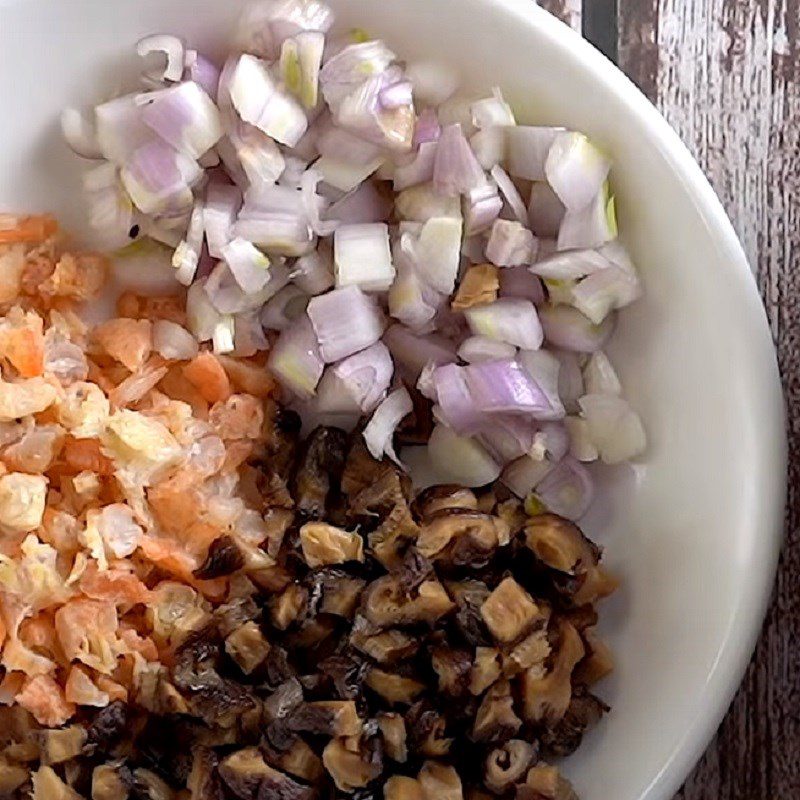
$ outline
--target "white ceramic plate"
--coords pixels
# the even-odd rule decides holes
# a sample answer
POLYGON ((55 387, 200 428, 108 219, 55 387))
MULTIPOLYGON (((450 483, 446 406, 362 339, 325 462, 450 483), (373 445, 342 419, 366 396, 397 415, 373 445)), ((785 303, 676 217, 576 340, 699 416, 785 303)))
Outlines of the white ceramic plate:
MULTIPOLYGON (((630 396, 646 424, 651 442, 647 457, 634 473, 608 475, 604 508, 589 521, 589 531, 606 546, 608 561, 623 577, 623 590, 604 610, 604 627, 618 656, 619 669, 600 691, 614 709, 565 767, 585 800, 666 800, 677 789, 715 730, 737 687, 753 647, 771 590, 781 535, 785 472, 784 414, 774 354, 754 280, 724 212, 696 164, 663 119, 619 71, 573 33, 525 0, 338 0, 343 21, 387 37, 401 55, 445 58, 462 70, 466 84, 477 89, 500 85, 524 122, 567 125, 588 132, 614 155, 621 230, 639 265, 646 289, 645 299, 623 315, 612 351, 630 396)), ((82 225, 78 180, 81 167, 57 138, 59 108, 96 99, 137 67, 129 49, 144 33, 176 31, 203 48, 220 53, 239 3, 223 0, 0 0, 0 209, 54 210, 77 231, 82 225)))

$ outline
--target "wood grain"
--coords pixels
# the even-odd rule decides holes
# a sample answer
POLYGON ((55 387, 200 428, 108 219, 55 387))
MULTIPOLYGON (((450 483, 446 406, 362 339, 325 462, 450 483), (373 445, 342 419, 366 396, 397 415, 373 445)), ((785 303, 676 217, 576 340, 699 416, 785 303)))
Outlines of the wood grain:
POLYGON ((659 107, 696 156, 725 205, 756 273, 778 351, 787 400, 790 444, 789 498, 786 522, 787 539, 781 560, 775 595, 758 648, 739 693, 713 744, 678 795, 681 800, 793 800, 800 797, 800 657, 796 644, 800 639, 800 201, 800 0, 619 0, 619 63, 659 107))

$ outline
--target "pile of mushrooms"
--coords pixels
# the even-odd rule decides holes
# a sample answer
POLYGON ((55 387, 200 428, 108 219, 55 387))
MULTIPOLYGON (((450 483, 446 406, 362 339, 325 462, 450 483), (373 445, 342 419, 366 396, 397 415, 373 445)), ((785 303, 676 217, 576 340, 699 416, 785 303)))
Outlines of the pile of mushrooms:
POLYGON ((577 795, 548 760, 573 753, 586 730, 608 709, 590 688, 613 668, 609 652, 595 634, 597 601, 614 591, 615 582, 600 564, 601 551, 573 523, 549 513, 529 514, 500 484, 476 491, 454 486, 434 486, 413 497, 409 479, 390 462, 373 460, 359 437, 320 427, 301 445, 297 418, 289 411, 275 411, 273 430, 249 466, 250 490, 271 528, 264 547, 276 565, 254 567, 229 536, 213 542, 198 577, 229 577, 229 594, 176 646, 172 665, 143 670, 130 705, 118 701, 66 729, 39 731, 20 708, 1 712, 0 795, 45 800, 123 800, 128 797, 150 800, 309 800, 338 797, 395 800, 569 800, 577 795), (18 758, 22 746, 29 746, 26 762, 18 758))

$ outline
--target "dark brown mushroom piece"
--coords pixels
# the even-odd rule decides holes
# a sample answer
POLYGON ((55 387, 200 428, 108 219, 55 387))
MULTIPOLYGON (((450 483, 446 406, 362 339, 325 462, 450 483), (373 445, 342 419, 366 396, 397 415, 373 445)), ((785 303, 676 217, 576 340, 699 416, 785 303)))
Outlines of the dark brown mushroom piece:
POLYGON ((417 550, 424 556, 435 561, 444 561, 458 566, 485 567, 498 547, 509 543, 509 531, 505 522, 498 517, 470 510, 450 508, 441 510, 428 517, 421 529, 415 544, 417 550))
POLYGON ((564 715, 555 726, 546 729, 541 736, 541 743, 546 755, 559 758, 568 756, 575 752, 579 746, 587 729, 597 724, 604 714, 610 711, 609 707, 583 687, 577 687, 573 692, 569 705, 564 715))
POLYGON ((223 787, 217 771, 219 759, 216 753, 211 748, 199 746, 194 748, 192 755, 192 766, 186 784, 190 794, 190 800, 225 800, 223 787))
POLYGON ((485 695, 477 712, 470 736, 472 740, 479 742, 502 742, 513 737, 522 726, 522 721, 514 711, 514 702, 511 692, 511 686, 508 680, 499 680, 492 685, 485 695))
POLYGON ((301 703, 298 707, 293 710, 289 724, 292 730, 339 737, 360 736, 363 729, 363 723, 358 714, 355 702, 351 700, 344 701, 322 701, 301 703))
POLYGON ((307 584, 309 592, 309 609, 312 614, 320 613, 333 615, 352 620, 356 608, 360 600, 361 594, 366 585, 366 580, 352 576, 343 570, 334 568, 327 568, 314 571, 307 577, 307 584))
POLYGON ((395 467, 388 461, 378 461, 369 453, 362 436, 356 436, 355 440, 347 455, 341 479, 341 490, 351 501, 358 493, 380 481, 385 472, 395 472, 395 467))
POLYGON ((220 777, 231 793, 240 800, 256 800, 262 781, 271 770, 258 749, 253 747, 242 749, 228 755, 221 760, 218 769, 220 777))
POLYGON ((324 748, 322 758, 325 768, 340 791, 349 793, 366 786, 381 775, 383 767, 382 750, 379 742, 376 738, 352 742, 345 739, 337 738, 330 741, 324 748))
POLYGON ((460 777, 455 769, 451 766, 445 765, 435 761, 425 761, 417 776, 422 788, 426 800, 463 800, 463 789, 460 777))
POLYGON ((170 785, 154 772, 148 769, 142 768, 136 768, 133 772, 133 782, 131 794, 137 800, 174 800, 176 793, 170 785))
POLYGON ((298 583, 292 583, 280 594, 271 598, 268 604, 271 624, 280 631, 284 631, 304 615, 308 598, 307 589, 298 583))
POLYGON ((556 767, 541 763, 530 769, 524 783, 518 785, 515 800, 578 800, 578 796, 567 779, 562 776, 556 767))
POLYGON ((302 426, 302 420, 299 414, 293 410, 282 407, 273 401, 267 401, 264 405, 264 420, 262 446, 264 459, 270 463, 278 474, 287 474, 294 460, 299 443, 302 426))
POLYGON ((405 763, 408 758, 407 736, 405 720, 399 713, 387 712, 378 714, 377 719, 381 735, 383 738, 384 752, 387 757, 399 763, 405 763))
POLYGON ((247 596, 232 599, 214 609, 214 615, 219 633, 222 637, 226 637, 247 623, 258 619, 261 615, 261 609, 252 597, 247 596))
POLYGON ((365 679, 365 684, 374 692, 379 695, 390 705, 401 704, 410 705, 427 687, 418 679, 397 673, 384 670, 374 666, 369 671, 365 679))
POLYGON ((472 490, 452 484, 439 484, 427 488, 418 494, 414 501, 412 509, 419 520, 423 523, 428 521, 441 511, 458 509, 472 511, 478 511, 477 498, 472 490))
POLYGON ((433 707, 430 702, 422 700, 414 703, 405 715, 408 728, 408 737, 410 750, 417 755, 427 758, 442 758, 448 754, 453 743, 453 738, 446 736, 447 722, 442 713, 433 707))
POLYGON ((612 593, 616 588, 618 582, 599 565, 602 550, 585 536, 575 524, 554 514, 542 514, 530 518, 525 527, 525 544, 540 562, 563 577, 554 576, 554 586, 561 595, 570 599, 573 604, 578 606, 593 602, 612 593))
POLYGON ((30 779, 30 771, 26 766, 9 762, 4 758, 0 758, 0 797, 10 797, 14 796, 14 792, 25 784, 30 779))
POLYGON ((491 594, 490 590, 485 583, 475 580, 447 581, 447 589, 457 605, 457 610, 455 616, 456 627, 467 644, 477 647, 489 646, 494 643, 482 617, 480 609, 491 594))
POLYGON ((475 651, 475 658, 470 670, 469 687, 470 693, 476 696, 480 695, 494 683, 502 674, 500 650, 493 647, 477 647, 475 651))
POLYGON ((582 631, 582 637, 586 652, 584 659, 580 661, 574 671, 573 675, 576 682, 590 686, 601 680, 613 671, 614 667, 613 653, 607 644, 600 639, 593 628, 582 631))
POLYGON ((568 708, 572 694, 571 676, 574 668, 584 656, 585 650, 579 634, 568 622, 559 619, 559 640, 551 669, 547 672, 541 664, 530 668, 522 673, 521 686, 525 719, 529 722, 553 725, 562 719, 568 708))
POLYGON ((263 710, 266 721, 271 722, 288 718, 300 705, 304 699, 302 686, 297 678, 292 677, 276 686, 269 697, 264 701, 263 710))
POLYGON ((545 613, 542 607, 512 578, 508 576, 497 586, 481 606, 480 613, 489 630, 497 641, 504 644, 509 644, 519 639, 531 628, 535 621, 540 620, 545 613))
POLYGON ((254 621, 249 621, 240 626, 226 637, 224 647, 226 652, 236 663, 245 675, 250 675, 268 657, 270 646, 259 626, 254 621))
MULTIPOLYGON (((43 765, 31 775, 32 785, 32 791, 29 796, 31 800, 82 800, 79 794, 66 783, 50 766, 43 765)), ((164 796, 163 800, 172 800, 172 794, 168 797, 164 796)), ((154 800, 162 800, 162 798, 154 798, 154 800)))
POLYGON ((511 739, 489 753, 486 759, 484 771, 484 782, 487 788, 495 794, 502 795, 523 778, 529 767, 537 756, 537 749, 535 745, 520 739, 511 739))
POLYGON ((270 557, 277 558, 287 532, 294 522, 295 514, 291 509, 276 507, 270 507, 265 510, 263 516, 266 528, 266 537, 264 545, 262 545, 270 557))
POLYGON ((325 659, 318 663, 319 672, 333 683, 333 692, 340 700, 358 700, 363 692, 364 678, 369 667, 367 663, 353 654, 347 655, 335 655, 325 659))
POLYGON ((318 783, 323 777, 325 772, 322 760, 304 740, 297 737, 287 749, 281 752, 272 752, 266 757, 269 764, 307 783, 312 784, 318 783))
POLYGON ((120 700, 115 700, 97 712, 88 727, 87 732, 86 745, 89 752, 108 752, 127 732, 129 720, 128 708, 126 704, 120 700))
POLYGON ((421 623, 432 624, 453 610, 454 605, 442 584, 434 580, 426 580, 418 587, 413 597, 403 590, 397 577, 392 575, 387 575, 374 581, 366 587, 363 597, 363 608, 365 616, 370 622, 379 627, 388 627, 421 623))
POLYGON ((423 792, 421 783, 417 780, 407 776, 397 775, 393 775, 384 783, 383 792, 384 800, 425 800, 425 796, 423 792))
POLYGON ((363 540, 358 533, 347 531, 323 522, 312 522, 304 525, 300 530, 299 534, 303 557, 309 567, 314 568, 342 564, 353 561, 361 563, 364 559, 363 540))
POLYGON ((435 572, 433 563, 419 552, 415 547, 411 547, 406 552, 401 563, 393 570, 401 590, 407 594, 414 592, 425 580, 435 579, 435 572))
POLYGON ((537 665, 543 664, 551 652, 551 648, 548 625, 549 610, 541 604, 542 614, 535 624, 533 630, 503 656, 503 673, 509 678, 537 665))
POLYGON ((122 762, 117 761, 99 765, 94 768, 91 781, 91 800, 127 800, 133 785, 133 775, 129 768, 122 762))
POLYGON ((223 535, 213 541, 209 547, 206 558, 202 565, 193 572, 194 577, 203 580, 207 580, 227 576, 242 568, 245 563, 243 554, 232 537, 228 535, 223 535))
POLYGON ((469 651, 462 649, 449 647, 445 642, 439 644, 435 644, 430 648, 431 664, 438 678, 438 687, 440 691, 452 696, 459 696, 465 693, 469 687, 473 660, 469 651))
POLYGON ((83 725, 71 725, 63 728, 42 730, 35 735, 39 744, 42 763, 46 765, 56 765, 77 757, 82 751, 87 738, 87 732, 83 725))
POLYGON ((364 626, 355 626, 350 637, 350 642, 356 649, 383 665, 392 665, 412 657, 419 650, 420 644, 419 637, 397 629, 393 629, 372 633, 364 630, 364 626))
POLYGON ((297 511, 308 519, 320 519, 325 515, 328 499, 332 490, 338 490, 344 468, 347 448, 347 434, 338 428, 328 427, 318 427, 308 438, 293 481, 293 493, 297 511))

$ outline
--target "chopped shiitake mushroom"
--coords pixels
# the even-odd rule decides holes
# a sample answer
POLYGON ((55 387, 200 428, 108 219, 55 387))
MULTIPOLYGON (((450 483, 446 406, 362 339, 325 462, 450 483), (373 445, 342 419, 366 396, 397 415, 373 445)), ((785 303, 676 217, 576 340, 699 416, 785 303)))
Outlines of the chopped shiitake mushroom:
POLYGON ((535 766, 530 769, 524 783, 519 786, 517 792, 517 800, 568 800, 579 800, 571 785, 559 772, 555 767, 542 763, 535 766))
POLYGON ((348 746, 344 739, 333 739, 325 746, 322 757, 324 766, 332 778, 337 788, 344 792, 352 792, 357 789, 364 787, 379 776, 383 767, 379 749, 375 749, 369 746, 357 746, 355 751, 348 746))
POLYGON ((252 621, 248 621, 227 636, 225 643, 225 650, 238 665, 245 674, 249 675, 264 661, 269 653, 270 646, 258 625, 252 621))
POLYGON ((270 759, 275 766, 295 777, 309 783, 316 783, 324 777, 325 770, 321 759, 305 741, 298 737, 288 748, 270 759))
POLYGON ((480 609, 481 616, 495 639, 502 643, 510 643, 517 639, 527 631, 532 624, 543 612, 524 589, 511 577, 506 577, 484 602, 480 609))
POLYGON ((387 756, 398 763, 406 763, 408 756, 406 726, 404 718, 399 713, 380 713, 377 718, 384 745, 384 751, 387 756))
POLYGON ((496 647, 476 647, 474 662, 471 667, 469 688, 471 693, 476 696, 481 694, 502 675, 500 652, 496 647))
POLYGON ((86 729, 79 725, 71 725, 64 728, 39 731, 38 737, 41 750, 42 763, 48 765, 56 765, 74 758, 80 754, 87 737, 86 729))
POLYGON ((416 543, 416 550, 425 557, 433 559, 445 559, 456 565, 468 565, 474 567, 484 567, 497 547, 509 544, 509 531, 506 523, 498 517, 464 509, 444 509, 429 517, 427 522, 423 525, 416 543))
POLYGON ((604 678, 614 670, 614 660, 612 652, 608 645, 600 639, 592 627, 583 632, 582 636, 587 653, 585 657, 577 666, 574 672, 575 679, 581 683, 590 686, 604 678))
POLYGON ((536 747, 531 743, 518 739, 511 739, 489 753, 486 760, 484 781, 487 788, 495 794, 502 795, 512 786, 522 779, 536 755, 536 747))
POLYGON ((385 782, 383 789, 384 800, 425 800, 421 783, 417 780, 407 776, 394 775, 385 782))
POLYGON ((303 703, 293 712, 290 722, 291 728, 296 731, 306 731, 311 733, 342 737, 359 736, 363 729, 363 723, 358 714, 355 702, 351 700, 343 701, 319 701, 303 703))
POLYGON ((300 541, 304 558, 309 567, 313 568, 330 565, 342 564, 351 561, 364 561, 363 539, 356 533, 346 531, 323 522, 315 522, 304 525, 300 531, 300 541))
POLYGON ((355 628, 350 637, 350 641, 353 647, 369 656, 380 664, 390 665, 413 656, 419 648, 419 638, 413 635, 397 629, 392 629, 372 634, 365 633, 355 628))
POLYGON ((128 796, 133 783, 132 773, 121 763, 110 762, 106 764, 101 764, 95 767, 92 773, 91 788, 91 800, 125 800, 128 796))
POLYGON ((522 678, 522 690, 525 718, 528 722, 555 724, 565 715, 572 693, 571 678, 574 667, 583 658, 585 651, 581 638, 573 626, 563 620, 559 626, 559 640, 553 666, 543 677, 541 667, 532 667, 524 672, 522 678))
POLYGON ((444 644, 436 644, 431 650, 431 664, 438 677, 438 687, 440 691, 456 696, 463 694, 469 685, 472 667, 472 659, 468 650, 451 648, 444 644))
POLYGON ((426 522, 439 512, 451 509, 460 509, 478 511, 478 502, 474 493, 471 489, 460 487, 456 485, 436 485, 423 490, 414 501, 414 507, 417 514, 423 523, 426 522))
POLYGON ((425 761, 417 777, 422 787, 426 800, 463 800, 463 790, 461 780, 455 769, 451 766, 432 761, 425 761))
POLYGON ((14 791, 24 784, 30 778, 30 772, 28 768, 22 765, 8 762, 4 758, 0 758, 0 796, 4 797, 13 795, 14 791))
POLYGON ((387 575, 369 584, 364 593, 364 613, 369 621, 378 627, 389 627, 395 625, 406 625, 425 622, 431 624, 452 610, 454 605, 442 584, 437 581, 426 580, 417 588, 415 597, 406 593, 397 578, 391 575, 387 575))
POLYGON ((500 680, 493 684, 484 697, 476 714, 471 734, 471 738, 476 741, 489 742, 503 741, 515 735, 522 726, 522 720, 516 715, 509 680, 500 680))
POLYGON ((411 704, 417 696, 425 690, 425 684, 413 678, 374 667, 367 674, 365 682, 368 687, 378 694, 391 705, 398 704, 411 704))
POLYGON ((280 630, 285 630, 301 616, 305 609, 308 598, 308 591, 300 584, 292 583, 282 593, 269 601, 271 623, 280 630))
POLYGON ((451 303, 451 308, 457 312, 476 305, 483 305, 494 302, 497 298, 499 287, 499 273, 497 267, 489 263, 469 266, 460 283, 456 294, 451 303))
POLYGON ((60 778, 51 766, 43 765, 31 775, 33 789, 31 795, 31 800, 82 800, 79 794, 60 778))
POLYGON ((219 775, 232 793, 242 800, 247 800, 256 796, 262 782, 267 775, 275 771, 270 768, 257 748, 252 747, 239 750, 223 758, 218 767, 219 775))

